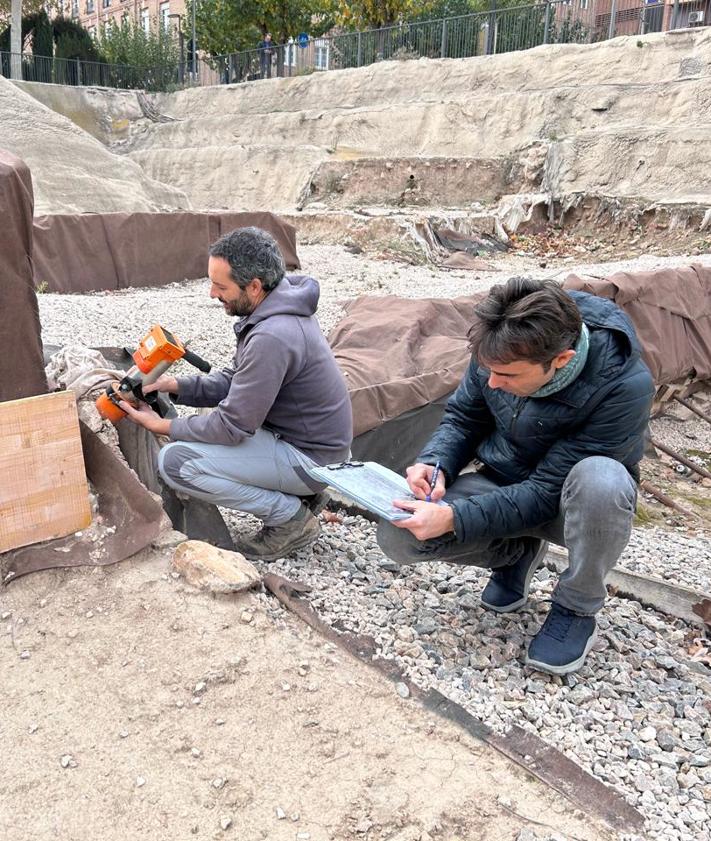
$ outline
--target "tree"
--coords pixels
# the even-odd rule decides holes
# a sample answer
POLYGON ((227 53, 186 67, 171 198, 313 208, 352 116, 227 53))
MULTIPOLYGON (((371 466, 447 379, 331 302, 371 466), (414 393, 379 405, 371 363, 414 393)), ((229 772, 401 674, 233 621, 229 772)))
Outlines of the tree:
MULTIPOLYGON (((197 44, 199 51, 214 56, 255 49, 265 33, 270 32, 275 45, 283 44, 303 31, 317 37, 332 26, 333 20, 331 12, 332 0, 195 0, 197 44)), ((183 28, 185 37, 188 41, 192 36, 192 0, 187 0, 183 28)))
POLYGON ((337 0, 336 21, 342 25, 352 29, 362 29, 381 28, 391 26, 401 21, 428 13, 434 3, 420 0, 337 0))
MULTIPOLYGON (((44 9, 48 11, 52 11, 57 7, 57 2, 46 2, 43 0, 20 0, 21 4, 21 11, 23 15, 32 15, 44 9)), ((11 15, 11 10, 15 4, 15 0, 0 0, 0 26, 3 27, 9 24, 11 15)))
POLYGON ((141 23, 125 16, 119 23, 110 22, 101 27, 96 40, 96 47, 104 56, 106 61, 111 64, 124 65, 140 68, 150 68, 164 66, 175 66, 181 61, 176 41, 171 32, 156 21, 150 32, 146 32, 141 23))
POLYGON ((53 57, 54 48, 53 29, 47 14, 44 9, 36 14, 33 26, 32 51, 34 56, 53 57))

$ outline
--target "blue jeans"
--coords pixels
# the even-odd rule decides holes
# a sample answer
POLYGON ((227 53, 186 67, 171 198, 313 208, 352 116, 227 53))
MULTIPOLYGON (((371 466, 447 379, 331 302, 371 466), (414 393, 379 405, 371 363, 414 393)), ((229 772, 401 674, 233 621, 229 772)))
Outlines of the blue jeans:
MULTIPOLYGON (((593 615, 602 607, 606 596, 605 577, 613 568, 629 541, 636 504, 637 490, 636 483, 623 465, 607 457, 589 457, 576 464, 567 476, 562 489, 559 514, 554 520, 533 529, 498 539, 485 538, 463 544, 452 534, 419 542, 409 530, 396 528, 386 521, 380 521, 377 539, 382 551, 394 561, 405 564, 426 561, 451 562, 493 569, 515 563, 525 550, 521 538, 526 536, 544 539, 568 549, 569 566, 561 575, 553 596, 555 602, 579 614, 593 615)), ((474 496, 490 492, 499 487, 483 474, 471 473, 459 476, 447 491, 445 501, 474 496)))

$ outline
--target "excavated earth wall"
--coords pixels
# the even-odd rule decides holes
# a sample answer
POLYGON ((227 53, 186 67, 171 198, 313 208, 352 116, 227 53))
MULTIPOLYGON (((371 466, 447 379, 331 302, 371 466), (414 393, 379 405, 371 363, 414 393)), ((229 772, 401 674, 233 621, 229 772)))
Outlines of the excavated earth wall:
POLYGON ((192 206, 198 210, 349 211, 367 206, 491 210, 516 204, 508 219, 524 215, 537 201, 564 210, 590 196, 606 207, 634 205, 639 213, 662 205, 667 216, 677 208, 697 224, 711 204, 709 127, 711 123, 711 30, 700 29, 638 37, 625 37, 590 45, 552 45, 527 51, 471 59, 390 61, 359 69, 152 95, 91 89, 78 90, 0 80, 0 143, 25 158, 33 169, 40 212, 135 210, 192 206))
MULTIPOLYGON (((179 188, 156 180, 131 159, 114 153, 76 122, 90 121, 89 108, 68 109, 71 119, 45 105, 5 78, 0 77, 0 146, 23 159, 29 166, 32 174, 35 203, 35 214, 128 211, 149 211, 190 209, 190 201, 179 188)), ((57 88, 47 91, 51 86, 38 86, 44 89, 48 104, 62 100, 65 88, 57 88)))
POLYGON ((711 203, 711 193, 705 173, 711 160, 711 146, 707 143, 711 105, 711 33, 705 29, 637 38, 629 37, 591 45, 555 45, 522 52, 470 59, 387 62, 360 69, 153 96, 156 108, 178 121, 154 126, 132 135, 125 149, 151 176, 184 190, 196 206, 252 207, 251 201, 269 202, 271 209, 288 210, 315 200, 333 208, 353 207, 363 202, 463 207, 474 201, 491 202, 510 192, 543 191, 557 198, 578 192, 650 202, 711 203))

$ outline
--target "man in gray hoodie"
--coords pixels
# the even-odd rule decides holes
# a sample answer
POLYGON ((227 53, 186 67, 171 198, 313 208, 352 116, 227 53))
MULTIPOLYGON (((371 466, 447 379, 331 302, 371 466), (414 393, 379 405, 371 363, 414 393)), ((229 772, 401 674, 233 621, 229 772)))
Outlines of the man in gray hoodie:
POLYGON ((221 506, 248 512, 263 520, 262 530, 252 538, 243 538, 235 547, 249 558, 272 561, 314 541, 321 530, 316 515, 323 505, 322 488, 307 474, 308 467, 347 459, 352 439, 351 405, 345 381, 315 316, 319 295, 319 284, 309 276, 285 276, 284 262, 274 238, 258 228, 242 228, 222 237, 211 247, 208 268, 211 298, 219 300, 228 314, 241 318, 235 323, 236 347, 233 365, 205 376, 174 377, 165 375, 143 390, 168 392, 179 405, 216 408, 208 414, 163 420, 143 403, 138 409, 123 401, 120 405, 132 420, 157 434, 168 435, 174 442, 161 449, 158 468, 164 481, 175 490, 221 506))

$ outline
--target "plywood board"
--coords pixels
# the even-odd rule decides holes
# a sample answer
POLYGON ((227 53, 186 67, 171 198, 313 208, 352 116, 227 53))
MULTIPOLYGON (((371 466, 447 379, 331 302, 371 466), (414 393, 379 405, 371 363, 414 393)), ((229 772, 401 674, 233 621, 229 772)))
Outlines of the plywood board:
POLYGON ((34 543, 64 536, 88 526, 92 521, 75 398, 73 392, 58 392, 51 394, 0 403, 0 552, 34 543))

